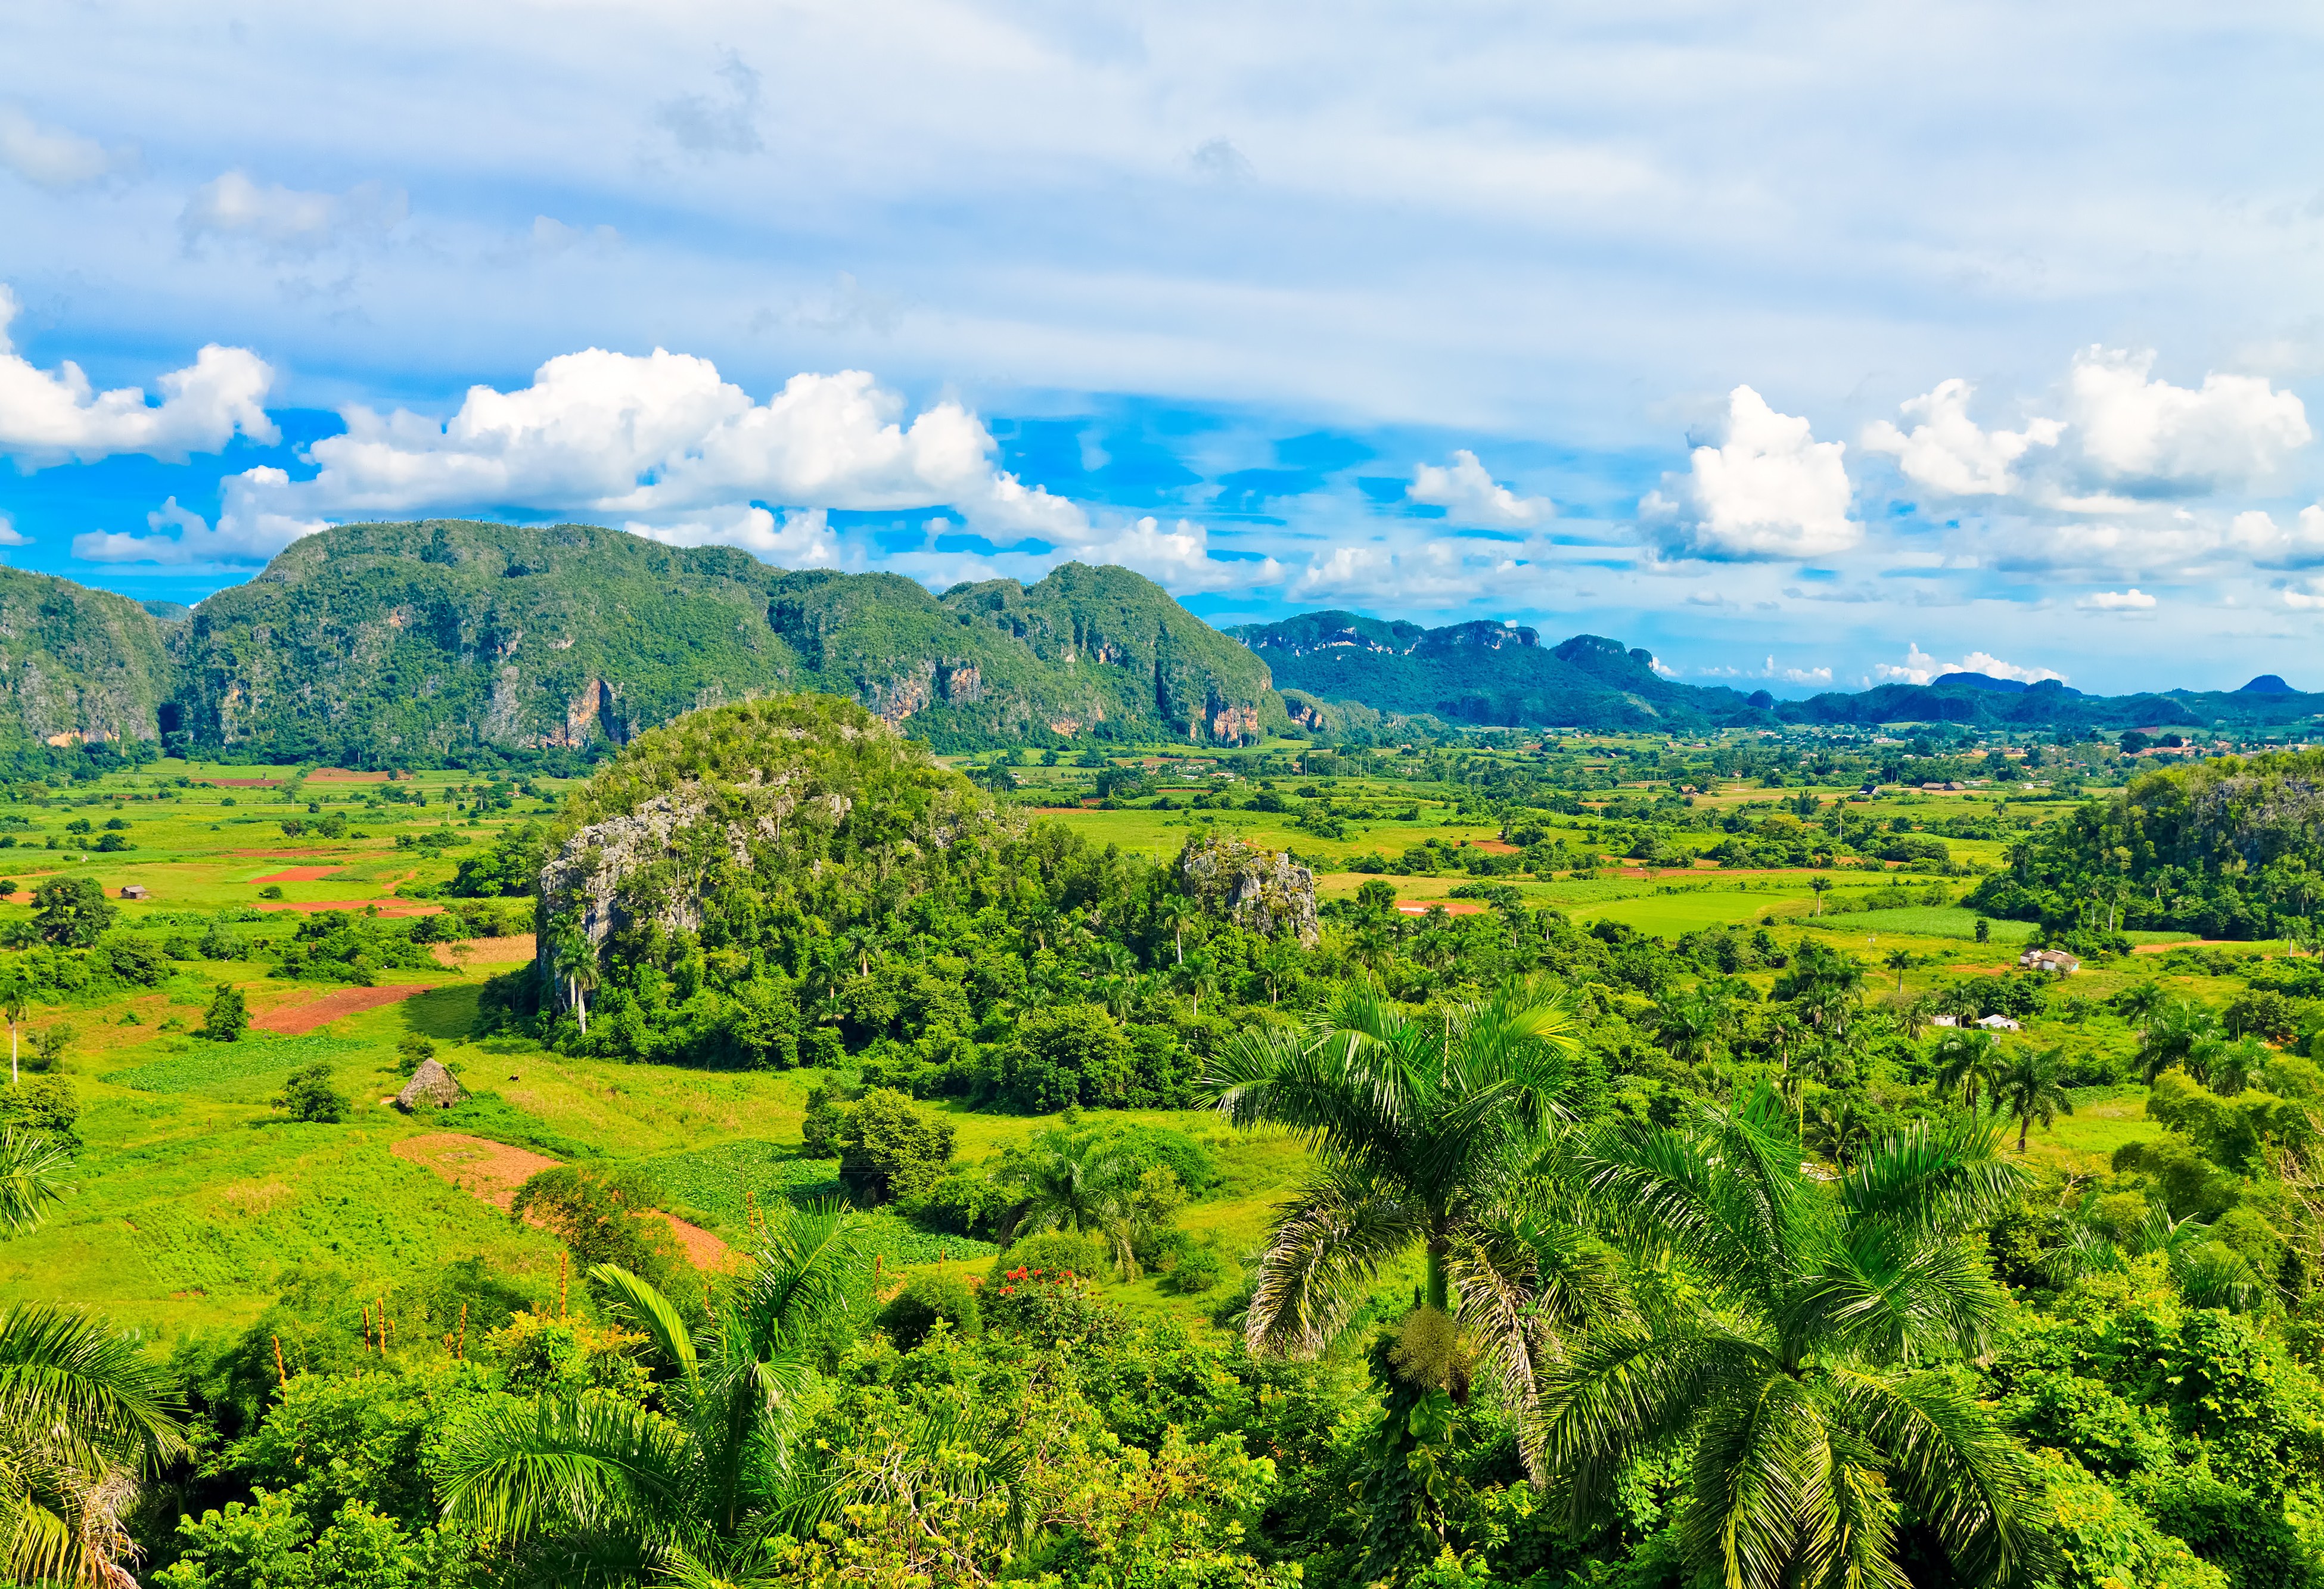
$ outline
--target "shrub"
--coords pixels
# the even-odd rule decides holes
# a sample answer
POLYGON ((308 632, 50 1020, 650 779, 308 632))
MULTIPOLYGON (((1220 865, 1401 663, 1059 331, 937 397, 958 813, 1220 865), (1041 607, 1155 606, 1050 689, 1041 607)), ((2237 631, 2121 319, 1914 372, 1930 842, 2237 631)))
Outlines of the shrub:
POLYGON ((44 1072, 56 1070, 77 1039, 77 1030, 69 1024, 58 1022, 34 1034, 32 1049, 32 1056, 25 1068, 32 1070, 44 1072))
POLYGON ((991 1278, 996 1284, 1005 1281, 1010 1272, 1021 1270, 1028 1273, 1052 1276, 1070 1273, 1088 1281, 1111 1269, 1111 1260, 1104 1245, 1094 1236, 1069 1231, 1051 1231, 1029 1236, 1013 1245, 994 1261, 991 1278))
POLYGON ((1049 1113, 1076 1104, 1091 1107, 1120 1107, 1126 1102, 1130 1082, 1130 1048, 1122 1032, 1102 1008, 1088 1005, 1071 1005, 1028 1012, 1001 1057, 1001 1101, 1008 1107, 1026 1114, 1049 1113))
POLYGON ((915 1275, 882 1311, 878 1320, 900 1350, 910 1351, 926 1339, 939 1320, 946 1324, 958 1335, 973 1337, 982 1333, 982 1322, 975 1289, 958 1275, 933 1272, 915 1275))
POLYGON ((602 1171, 561 1165, 538 1172, 522 1185, 510 1207, 512 1218, 521 1223, 530 1214, 567 1245, 582 1271, 602 1263, 615 1264, 661 1286, 684 1263, 669 1225, 651 1212, 659 1191, 633 1168, 602 1171))
POLYGON ((17 1131, 37 1134, 66 1147, 79 1146, 77 1125, 79 1110, 77 1093, 68 1078, 54 1074, 0 1090, 0 1124, 17 1131))
POLYGON ((213 1041, 238 1042, 251 1020, 242 989, 230 984, 221 983, 217 986, 202 1025, 196 1034, 213 1041))
POLYGON ((846 1116, 839 1134, 841 1182, 857 1201, 869 1206, 912 1197, 930 1187, 940 1178, 953 1153, 954 1129, 949 1120, 930 1119, 913 1108, 907 1096, 888 1088, 872 1090, 846 1116))
POLYGON ((802 1156, 811 1159, 826 1159, 839 1156, 839 1133, 845 1123, 845 1111, 841 1108, 831 1088, 824 1086, 810 1088, 802 1122, 802 1156))
POLYGON ((315 1123, 337 1124, 345 1119, 348 1099, 336 1088, 334 1069, 327 1062, 318 1062, 294 1072, 286 1081, 282 1095, 274 1099, 272 1107, 285 1110, 290 1120, 315 1123))
POLYGON ((1181 1252, 1177 1263, 1164 1275, 1159 1282, 1164 1289, 1178 1294, 1198 1294, 1211 1290, 1226 1276, 1226 1264, 1214 1249, 1203 1246, 1191 1246, 1181 1252))
POLYGON ((86 948, 94 945, 114 923, 119 910, 105 898, 102 886, 91 877, 70 877, 48 880, 34 892, 33 928, 42 941, 62 947, 86 948))
POLYGON ((264 900, 274 901, 283 899, 283 891, 281 886, 269 884, 260 889, 258 897, 264 900))

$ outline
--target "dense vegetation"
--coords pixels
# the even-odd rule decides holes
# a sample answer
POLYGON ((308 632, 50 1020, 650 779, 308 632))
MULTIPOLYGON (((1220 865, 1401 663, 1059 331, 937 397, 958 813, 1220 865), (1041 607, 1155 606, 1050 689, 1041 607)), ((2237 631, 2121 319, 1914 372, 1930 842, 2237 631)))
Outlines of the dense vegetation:
POLYGON ((0 1313, 0 1493, 16 1502, 16 1574, 99 1581, 107 1557, 177 1589, 541 1584, 2309 1584, 2324 1566, 2324 1199, 2316 1189, 2324 964, 2292 943, 2129 945, 2088 914, 2025 925, 1966 906, 2104 833, 2191 861, 2252 934, 2284 923, 2308 758, 2155 766, 2081 740, 2002 754, 1962 734, 1391 739, 1383 723, 1331 744, 939 758, 852 700, 786 695, 691 713, 637 737, 586 782, 191 778, 174 764, 87 785, 13 783, 0 813, 23 903, 0 904, 0 983, 23 1072, 0 1096, 0 1216, 49 1221, 0 1251, 11 1295, 135 1297, 140 1336, 61 1310, 0 1313), (2017 941, 2042 927, 2089 951, 2074 978, 2016 969, 2017 941), (440 1060, 461 1096, 408 1118, 379 1099, 440 1060), (540 957, 475 988, 453 962, 487 944, 521 955, 525 913, 540 957), (301 1010, 360 1009, 363 988, 405 998, 292 1037, 301 1010), (497 1192, 475 1180, 494 1144, 536 1153, 497 1192))
POLYGON ((1970 902, 1997 914, 2034 919, 2061 932, 2153 928, 2185 930, 2210 938, 2291 938, 2312 942, 2316 914, 2324 905, 2324 751, 2217 759, 2164 770, 2137 780, 2112 800, 2087 804, 2012 848, 2007 872, 1985 882, 1970 902))

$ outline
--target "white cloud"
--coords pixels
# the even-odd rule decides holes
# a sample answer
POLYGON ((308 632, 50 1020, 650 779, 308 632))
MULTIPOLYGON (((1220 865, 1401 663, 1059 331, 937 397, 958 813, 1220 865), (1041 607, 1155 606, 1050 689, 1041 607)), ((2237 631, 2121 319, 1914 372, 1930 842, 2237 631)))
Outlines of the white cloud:
POLYGON ((225 482, 227 508, 215 526, 171 498, 147 516, 147 535, 97 531, 76 535, 71 545, 74 556, 88 561, 114 563, 145 562, 170 565, 233 563, 271 556, 297 539, 328 528, 321 519, 297 520, 252 506, 248 483, 254 476, 270 477, 262 483, 279 486, 288 480, 281 470, 266 468, 244 473, 225 482))
POLYGON ((1317 598, 1364 602, 1387 607, 1442 609, 1460 606, 1489 595, 1499 601, 1510 598, 1513 581, 1530 571, 1516 558, 1474 540, 1442 538, 1399 549, 1379 545, 1342 545, 1313 558, 1286 592, 1293 601, 1317 598))
POLYGON ((13 521, 5 513, 0 513, 0 547, 14 547, 32 545, 32 538, 24 535, 14 528, 13 521))
POLYGON ((2279 527, 2269 514, 2256 510, 2237 514, 2232 521, 2227 536, 2228 545, 2263 565, 2294 566, 2324 561, 2324 506, 2311 505, 2301 510, 2290 527, 2279 527))
POLYGON ((1929 393, 1899 405, 1902 414, 1920 420, 1908 434, 1885 419, 1868 427, 1861 440, 1866 451, 1896 455, 1903 473, 1921 485, 1954 495, 1998 495, 2015 492, 2019 487, 2011 467, 2033 447, 2055 447, 2064 427, 2059 420, 2033 418, 2023 431, 1983 430, 1969 417, 1969 405, 1975 388, 1965 380, 1944 380, 1929 393))
POLYGON ((2080 599, 2076 605, 2085 609, 2104 611, 2148 611, 2157 607, 2158 599, 2134 587, 2125 591, 2095 592, 2080 599))
POLYGON ((531 247, 538 253, 550 256, 581 248, 599 253, 607 253, 618 248, 622 241, 617 228, 605 225, 580 227, 568 225, 546 215, 535 215, 529 235, 531 247))
POLYGON ((1406 495, 1414 503, 1443 507, 1450 523, 1484 528, 1530 528, 1546 522, 1554 516, 1554 506, 1546 497, 1521 497, 1494 481, 1472 451, 1456 449, 1448 466, 1419 464, 1406 495))
POLYGON ((1189 169, 1201 180, 1222 186, 1237 186, 1253 181, 1256 175, 1252 163, 1231 141, 1222 136, 1211 138, 1190 152, 1186 158, 1189 169))
POLYGON ((0 106, 0 164, 36 186, 57 193, 98 182, 108 176, 135 170, 139 155, 134 146, 109 147, 64 129, 40 124, 17 106, 0 106))
POLYGON ((2209 373, 2198 390, 2148 378, 2157 355, 2092 346, 2077 354, 2067 381, 2067 415, 2085 473, 2103 483, 2129 487, 2171 485, 2200 489, 2242 483, 2268 473, 2312 439, 2303 406, 2295 393, 2275 390, 2264 377, 2209 373))
POLYGON ((13 292, 0 285, 0 452, 14 457, 21 466, 36 467, 70 458, 86 463, 120 453, 180 461, 189 453, 220 451, 236 432, 272 445, 280 436, 262 406, 274 377, 267 363, 247 350, 210 344, 200 349, 194 364, 159 377, 162 401, 150 406, 142 388, 124 388, 97 394, 78 365, 68 361, 44 372, 14 352, 6 330, 20 308, 13 292))
POLYGON ((722 377, 709 360, 658 350, 642 357, 592 349, 548 360, 527 387, 509 391, 475 386, 448 418, 350 407, 344 431, 308 448, 313 478, 293 481, 281 468, 252 469, 224 482, 225 504, 215 530, 83 537, 87 556, 110 560, 267 556, 326 522, 355 516, 486 510, 609 515, 641 534, 679 544, 733 544, 788 565, 832 562, 840 545, 818 510, 953 508, 981 532, 997 538, 1031 537, 1098 556, 1119 542, 1123 563, 1182 568, 1180 578, 1212 578, 1164 531, 1145 537, 1096 528, 1080 506, 991 466, 995 445, 981 420, 955 402, 942 401, 908 418, 903 400, 862 371, 797 375, 763 405, 722 377))
POLYGON ((1903 665, 1877 665, 1871 672, 1875 683, 1903 683, 1923 685, 1948 673, 1967 672, 2032 684, 2052 679, 2065 682, 2068 675, 2050 669, 2011 664, 1980 650, 1972 650, 1958 662, 1944 663, 1921 650, 1916 642, 1909 644, 1907 658, 1903 665))
POLYGON ((1862 526, 1849 518, 1850 489, 1843 461, 1845 444, 1815 442, 1808 420, 1775 412, 1750 386, 1738 386, 1731 392, 1723 444, 1694 448, 1688 474, 1665 474, 1662 489, 1649 493, 1640 504, 1641 521, 1675 552, 1715 558, 1784 558, 1814 556, 1848 550, 1861 539, 1862 526))
POLYGON ((401 190, 374 182, 361 184, 342 194, 300 191, 279 185, 263 186, 240 170, 229 170, 195 191, 181 212, 179 226, 189 247, 209 236, 256 243, 281 253, 313 253, 363 233, 385 233, 401 223, 410 212, 407 197, 401 190))

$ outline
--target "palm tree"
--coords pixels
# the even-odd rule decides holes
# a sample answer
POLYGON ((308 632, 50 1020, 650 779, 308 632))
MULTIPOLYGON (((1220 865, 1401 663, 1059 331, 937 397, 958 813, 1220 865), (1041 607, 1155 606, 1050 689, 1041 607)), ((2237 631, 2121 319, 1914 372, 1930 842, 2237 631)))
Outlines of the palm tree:
POLYGON ((1418 1245, 1424 1253, 1423 1306, 1476 1340, 1483 1372, 1520 1403, 1527 1399, 1546 1332, 1604 1294, 1595 1269, 1566 1240, 1571 1232, 1533 1206, 1542 1182, 1535 1174, 1580 1046, 1579 1021, 1563 1000, 1536 983, 1509 982, 1480 1002, 1446 1009, 1441 1020, 1414 1020, 1369 984, 1349 983, 1314 1028, 1250 1032, 1212 1061, 1198 1085, 1236 1125, 1285 1126, 1302 1137, 1317 1161, 1314 1176, 1277 1214, 1259 1261, 1245 1331, 1254 1352, 1309 1355, 1329 1343, 1362 1301, 1381 1268, 1418 1245))
POLYGON ((1172 934, 1174 946, 1174 964, 1184 964, 1183 932, 1185 923, 1192 914, 1192 903, 1185 896, 1175 893, 1163 893, 1155 897, 1152 912, 1157 924, 1167 926, 1172 934))
POLYGON ((1896 992, 1901 996, 1904 974, 1915 962, 1915 958, 1908 950, 1897 949, 1890 951, 1885 958, 1885 966, 1896 972, 1896 992))
MULTIPOLYGON (((169 1373, 143 1352, 134 1337, 114 1332, 101 1317, 53 1304, 32 1303, 0 1310, 0 1566, 12 1581, 115 1584, 131 1581, 118 1564, 136 1552, 122 1520, 136 1495, 138 1478, 188 1450, 180 1421, 185 1409, 169 1373)), ((65 1189, 60 1180, 69 1159, 44 1138, 0 1130, 0 1232, 12 1236, 35 1229, 65 1189)))
POLYGON ((550 923, 548 946, 551 964, 567 983, 569 1002, 576 1013, 581 1032, 586 1035, 587 1018, 586 994, 596 983, 596 958, 594 946, 577 915, 567 911, 550 923))
POLYGON ((0 1013, 7 1021, 11 1042, 11 1067, 12 1087, 20 1083, 18 1063, 20 1025, 32 1006, 29 991, 22 978, 12 978, 0 986, 0 1013))
POLYGON ((1807 1177, 1778 1097, 1765 1088, 1731 1110, 1711 1109, 1694 1128, 1625 1127, 1602 1135, 1575 1155, 1600 1228, 1645 1263, 1677 1269, 1684 1281, 1636 1323, 1600 1330, 1544 1373, 1536 1426, 1545 1457, 1578 1522, 1599 1511, 1628 1458, 1676 1443, 1691 1454, 1678 1535, 1694 1574, 1733 1589, 1903 1584, 1895 1532, 1907 1507, 1950 1556, 1956 1578, 1977 1585, 2008 1582, 2035 1565, 2034 1492, 2024 1458, 1939 1362, 1983 1351, 2006 1305, 1977 1239, 1980 1226, 2014 1203, 2023 1177, 1995 1157, 1989 1131, 1923 1125, 1884 1139, 1830 1189, 1807 1177))
POLYGON ((2200 1081, 2208 1081, 2210 1068, 2208 1061, 2219 1031, 2218 1017, 2207 1006, 2185 1000, 2173 1000, 2154 1011, 2147 1019, 2137 1056, 2143 1077, 2150 1084, 2166 1070, 2183 1069, 2200 1081))
POLYGON ((2148 978, 2116 995, 2112 1002, 2116 1012, 2138 1028, 2142 1038, 2155 1015, 2167 1007, 2170 1002, 2169 996, 2159 983, 2148 978))
POLYGON ((1941 1095, 1958 1091, 1973 1116, 1978 1110, 1981 1088, 1989 1092, 1995 1075, 1997 1061, 1996 1042, 1989 1033, 1957 1028, 1943 1032, 1929 1055, 1935 1067, 1937 1087, 1941 1095))
POLYGON ((2037 1053, 2024 1048, 2011 1050, 1992 1076, 1995 1102, 2008 1115, 2019 1121, 2018 1153, 2025 1153, 2030 1125, 2036 1119, 2047 1128, 2058 1113, 2072 1115, 2074 1107, 2063 1083, 2064 1049, 2062 1044, 2037 1053))
POLYGON ((865 1267, 853 1214, 835 1208, 789 1209, 768 1223, 752 1272, 728 1295, 707 1329, 697 1336, 669 1299, 626 1270, 602 1264, 590 1276, 611 1293, 616 1313, 644 1336, 664 1374, 661 1413, 596 1392, 559 1393, 481 1408, 450 1428, 442 1489, 447 1522, 532 1552, 540 1583, 662 1575, 706 1582, 756 1557, 816 1490, 795 1470, 789 1439, 825 1332, 855 1309, 865 1267))
POLYGON ((1832 879, 1819 873, 1809 880, 1809 885, 1815 896, 1814 914, 1821 915, 1824 895, 1833 886, 1832 879))

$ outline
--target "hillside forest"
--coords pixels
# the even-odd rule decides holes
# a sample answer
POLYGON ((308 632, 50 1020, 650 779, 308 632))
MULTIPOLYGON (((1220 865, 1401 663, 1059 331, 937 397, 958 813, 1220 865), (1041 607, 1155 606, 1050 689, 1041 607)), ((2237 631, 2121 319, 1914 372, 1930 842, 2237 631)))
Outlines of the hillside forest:
POLYGON ((1947 728, 1591 735, 1268 729, 1242 742, 932 749, 845 693, 775 694, 678 712, 589 768, 364 768, 58 752, 0 790, 0 997, 13 1075, 0 1093, 0 1527, 14 1581, 234 1589, 546 1584, 1556 1585, 2140 1584, 2244 1589, 2324 1580, 2324 969, 2314 930, 2319 751, 2219 757, 2062 734, 2004 747, 1947 728))

